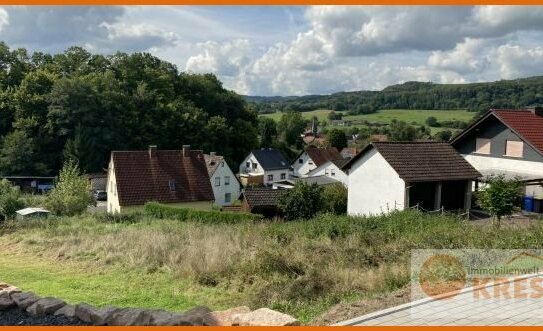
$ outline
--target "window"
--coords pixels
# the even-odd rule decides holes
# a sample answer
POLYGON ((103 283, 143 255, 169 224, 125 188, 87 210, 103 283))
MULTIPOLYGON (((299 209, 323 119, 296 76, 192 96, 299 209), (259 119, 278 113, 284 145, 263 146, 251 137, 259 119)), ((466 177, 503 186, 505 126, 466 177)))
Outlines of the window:
POLYGON ((298 160, 299 164, 303 164, 303 159, 299 158, 301 159, 298 160))
POLYGON ((215 177, 215 186, 220 186, 220 177, 215 177))
POLYGON ((313 165, 314 164, 313 161, 309 160, 311 161, 308 161, 308 164, 313 165))
POLYGON ((273 181, 274 177, 274 176, 275 175, 271 174, 269 175, 268 176, 268 181, 273 181))
POLYGON ((251 165, 251 164, 248 160, 246 163, 246 168, 249 169, 251 165))
POLYGON ((224 167, 224 161, 221 162, 221 167, 224 167))
POLYGON ((479 154, 490 154, 491 149, 491 141, 490 139, 482 138, 477 138, 476 141, 476 148, 475 152, 479 154))
POLYGON ((333 169, 331 169, 331 176, 335 176, 335 170, 333 169))
POLYGON ((254 170, 255 169, 256 171, 258 164, 257 163, 253 163, 252 165, 254 170))
POLYGON ((230 176, 225 176, 224 181, 224 185, 230 185, 230 176))
POLYGON ((225 203, 227 203, 231 202, 231 193, 225 193, 225 203))
POLYGON ((325 169, 325 176, 328 176, 329 174, 329 170, 327 169, 325 169))
POLYGON ((281 175, 280 175, 282 180, 286 179, 286 173, 281 173, 281 175))
POLYGON ((169 180, 168 183, 170 191, 176 191, 176 181, 174 180, 169 180))
POLYGON ((507 140, 506 142, 506 146, 505 155, 511 157, 522 157, 523 155, 523 142, 521 141, 513 141, 507 140))

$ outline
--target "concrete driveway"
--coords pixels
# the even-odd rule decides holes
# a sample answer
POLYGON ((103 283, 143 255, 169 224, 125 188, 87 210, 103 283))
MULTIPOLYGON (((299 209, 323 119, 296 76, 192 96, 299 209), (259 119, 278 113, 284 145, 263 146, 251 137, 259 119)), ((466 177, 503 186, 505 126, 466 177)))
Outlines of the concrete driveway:
POLYGON ((530 294, 523 293, 527 286, 534 285, 537 281, 540 285, 543 274, 535 274, 506 279, 501 283, 468 288, 449 296, 445 295, 438 299, 427 298, 362 316, 336 324, 348 326, 372 326, 379 325, 398 326, 402 325, 417 326, 429 325, 438 326, 446 325, 455 326, 504 326, 517 325, 526 326, 543 325, 543 287, 530 294))

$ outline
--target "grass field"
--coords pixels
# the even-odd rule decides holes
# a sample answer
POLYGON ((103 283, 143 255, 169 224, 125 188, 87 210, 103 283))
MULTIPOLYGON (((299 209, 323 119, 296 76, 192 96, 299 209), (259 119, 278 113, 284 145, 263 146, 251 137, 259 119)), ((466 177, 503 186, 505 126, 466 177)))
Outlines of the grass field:
MULTIPOLYGON (((457 120, 466 122, 470 122, 475 115, 475 113, 462 110, 419 110, 397 109, 391 109, 389 110, 382 110, 374 114, 360 115, 344 116, 344 120, 365 120, 371 123, 376 123, 385 124, 389 123, 394 119, 407 122, 408 123, 415 123, 418 125, 423 125, 428 117, 436 117, 438 121, 452 121, 457 120)), ((327 115, 329 114, 330 110, 323 110, 325 109, 308 112, 302 112, 302 114, 305 118, 309 119, 316 115, 320 122, 321 121, 328 121, 327 115)), ((277 121, 281 118, 282 113, 274 113, 272 114, 265 114, 260 116, 270 117, 277 121)))
POLYGON ((324 215, 308 221, 247 223, 241 224, 208 224, 152 219, 142 216, 127 223, 115 223, 93 216, 52 219, 42 221, 8 222, 0 225, 0 280, 44 296, 56 296, 73 303, 86 302, 100 306, 110 305, 168 309, 179 311, 198 305, 206 305, 213 309, 222 309, 246 304, 253 308, 268 307, 294 315, 308 324, 335 305, 386 295, 408 286, 410 250, 414 248, 512 248, 539 247, 543 241, 543 226, 538 224, 525 228, 494 228, 475 226, 451 216, 429 215, 408 211, 379 217, 355 218, 324 215))

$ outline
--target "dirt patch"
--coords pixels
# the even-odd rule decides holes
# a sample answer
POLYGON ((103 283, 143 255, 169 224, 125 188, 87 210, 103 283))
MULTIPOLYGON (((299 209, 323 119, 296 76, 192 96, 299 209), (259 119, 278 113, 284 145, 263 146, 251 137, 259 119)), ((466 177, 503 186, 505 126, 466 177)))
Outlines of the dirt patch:
MULTIPOLYGON (((501 223, 501 227, 514 227, 512 228, 518 227, 525 228, 540 223, 542 220, 541 215, 533 214, 534 215, 514 214, 513 216, 507 217, 502 218, 501 223)), ((492 226, 492 218, 480 218, 469 221, 475 225, 484 227, 488 226, 492 226)))
POLYGON ((403 304, 410 301, 410 287, 407 287, 400 290, 395 291, 387 295, 377 296, 351 303, 345 304, 338 304, 332 307, 327 311, 311 321, 310 325, 329 325, 344 321, 376 311, 403 304))

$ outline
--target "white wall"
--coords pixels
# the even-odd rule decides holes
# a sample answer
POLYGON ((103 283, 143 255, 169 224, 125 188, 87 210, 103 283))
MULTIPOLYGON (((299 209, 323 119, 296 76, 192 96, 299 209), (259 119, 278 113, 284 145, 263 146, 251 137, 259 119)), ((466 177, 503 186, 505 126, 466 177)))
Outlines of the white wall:
POLYGON ((290 178, 289 169, 282 169, 278 170, 268 171, 265 172, 263 182, 264 180, 264 185, 267 185, 272 183, 290 178), (271 180, 267 179, 269 175, 273 175, 273 179, 271 180), (285 179, 281 179, 281 174, 285 174, 285 179))
POLYGON ((304 152, 296 159, 292 165, 293 169, 293 175, 299 177, 306 177, 309 172, 317 167, 307 153, 308 152, 304 152), (302 163, 299 163, 301 159, 302 163))
POLYGON ((239 198, 240 192, 240 185, 235 175, 225 161, 221 161, 214 173, 210 177, 210 181, 213 189, 215 200, 215 204, 221 206, 230 205, 239 198), (230 193, 231 197, 230 203, 225 201, 225 197, 226 193, 230 193), (220 185, 218 186, 215 185, 216 181, 215 180, 216 176, 220 178, 220 185), (230 177, 229 185, 225 185, 226 182, 225 177, 230 177))
POLYGON ((251 152, 243 161, 240 165, 239 170, 240 174, 249 173, 255 175, 260 175, 264 174, 264 170, 259 163, 256 158, 251 152), (246 170, 247 170, 246 163, 249 162, 251 163, 248 173, 246 170), (252 166, 253 162, 257 164, 257 168, 253 170, 252 166))
POLYGON ((333 162, 329 161, 311 171, 308 175, 310 177, 320 176, 324 176, 335 179, 341 182, 346 186, 348 186, 348 175, 339 168, 333 163, 333 162), (333 172, 336 175, 332 175, 333 172))
MULTIPOLYGON (((543 177, 543 163, 539 162, 492 157, 471 154, 462 156, 476 169, 479 171, 490 170, 498 170, 498 169, 507 171, 520 173, 543 177)), ((531 185, 526 187, 526 195, 543 196, 543 188, 538 185, 531 185)))
POLYGON ((263 182, 264 186, 270 184, 274 182, 284 180, 284 179, 281 179, 281 174, 285 174, 285 179, 290 179, 291 172, 289 168, 282 169, 269 171, 265 171, 255 157, 251 152, 244 160, 240 165, 239 170, 241 175, 246 173, 246 162, 251 162, 251 168, 249 172, 252 175, 264 175, 263 182), (257 164, 257 168, 253 170, 252 166, 253 162, 257 164), (273 180, 268 180, 268 175, 273 175, 273 180))
POLYGON ((353 164, 350 170, 348 178, 348 215, 376 215, 389 212, 395 209, 404 210, 405 187, 405 183, 376 149, 372 149, 353 164))
POLYGON ((107 194, 107 212, 115 214, 116 213, 120 213, 120 206, 117 189, 115 172, 114 164, 111 158, 108 169, 108 176, 106 188, 107 194))

